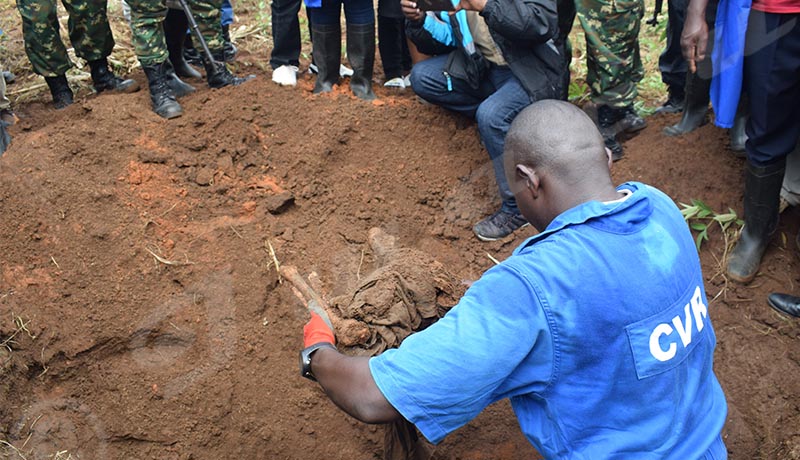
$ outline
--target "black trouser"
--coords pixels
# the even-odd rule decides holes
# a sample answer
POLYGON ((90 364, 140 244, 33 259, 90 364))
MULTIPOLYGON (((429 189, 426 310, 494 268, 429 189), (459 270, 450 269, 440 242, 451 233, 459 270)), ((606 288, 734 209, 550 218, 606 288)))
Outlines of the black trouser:
MULTIPOLYGON (((270 62, 271 67, 275 69, 283 65, 291 65, 298 66, 301 49, 301 38, 298 14, 303 0, 273 0, 271 6, 272 19, 271 17, 273 45, 270 62)), ((311 30, 311 21, 309 16, 309 34, 311 30)))
POLYGON ((786 14, 765 13, 753 10, 749 18, 745 50, 744 71, 744 85, 749 97, 750 115, 746 130, 748 137, 746 149, 749 162, 755 166, 762 167, 781 162, 795 147, 800 137, 800 13, 786 14))
POLYGON ((666 36, 666 47, 659 58, 659 69, 661 73, 663 83, 669 87, 676 88, 683 88, 685 84, 688 65, 683 57, 680 43, 680 39, 687 12, 688 4, 688 0, 668 0, 668 18, 666 36))
POLYGON ((405 33, 405 21, 403 17, 398 18, 382 16, 379 11, 378 20, 378 29, 379 49, 386 81, 390 80, 397 77, 401 77, 410 73, 411 65, 411 59, 405 33))

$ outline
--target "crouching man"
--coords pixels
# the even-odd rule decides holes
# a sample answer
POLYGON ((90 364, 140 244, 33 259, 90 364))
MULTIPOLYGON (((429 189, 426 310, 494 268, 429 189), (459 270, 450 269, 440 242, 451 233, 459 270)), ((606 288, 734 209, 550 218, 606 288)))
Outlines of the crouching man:
POLYGON ((505 170, 523 216, 542 232, 524 242, 507 260, 489 270, 468 289, 458 304, 435 324, 407 338, 399 347, 372 358, 347 357, 335 351, 333 332, 317 314, 305 327, 304 373, 317 379, 332 401, 352 416, 369 423, 384 423, 404 417, 415 425, 434 444, 478 415, 488 404, 509 397, 525 436, 546 459, 591 458, 727 459, 727 452, 720 434, 728 411, 724 395, 712 368, 716 338, 710 320, 698 255, 691 235, 678 209, 667 195, 645 184, 630 182, 614 188, 610 175, 610 154, 592 120, 579 109, 562 101, 541 101, 521 111, 512 124, 505 143, 505 170))
POLYGON ((412 0, 400 0, 408 22, 406 33, 420 52, 434 56, 414 65, 409 78, 414 92, 426 101, 463 114, 477 120, 478 130, 492 162, 502 204, 496 213, 478 222, 472 229, 479 239, 489 241, 500 239, 528 224, 520 213, 504 173, 502 156, 505 136, 514 117, 533 101, 558 98, 562 95, 566 62, 563 44, 558 37, 558 18, 555 0, 463 0, 458 4, 456 13, 423 13, 412 0))

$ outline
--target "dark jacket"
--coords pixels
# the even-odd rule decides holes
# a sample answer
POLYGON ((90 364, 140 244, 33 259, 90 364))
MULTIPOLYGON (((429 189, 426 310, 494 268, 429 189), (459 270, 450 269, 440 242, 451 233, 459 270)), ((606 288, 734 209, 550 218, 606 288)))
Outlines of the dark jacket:
MULTIPOLYGON (((568 69, 568 58, 565 54, 563 39, 559 38, 556 0, 488 0, 481 15, 485 20, 492 36, 512 72, 529 94, 533 101, 545 99, 562 98, 566 92, 564 86, 568 69)), ((474 88, 478 87, 489 65, 472 44, 470 33, 464 34, 465 18, 460 12, 449 17, 446 13, 434 18, 429 14, 424 21, 415 22, 407 21, 407 35, 422 53, 432 55, 451 53, 444 72, 451 76, 466 80, 474 88)))

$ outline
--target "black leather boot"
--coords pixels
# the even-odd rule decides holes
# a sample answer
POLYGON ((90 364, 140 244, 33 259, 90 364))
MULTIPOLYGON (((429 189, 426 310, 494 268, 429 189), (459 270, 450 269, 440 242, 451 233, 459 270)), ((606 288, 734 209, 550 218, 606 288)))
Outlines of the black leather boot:
POLYGON ((688 72, 685 90, 686 93, 682 118, 677 124, 664 128, 663 133, 669 136, 680 136, 688 133, 707 123, 707 117, 711 80, 702 78, 696 73, 688 72))
POLYGON ((746 156, 745 151, 745 144, 747 140, 747 135, 745 130, 748 117, 748 113, 746 97, 744 94, 739 103, 733 125, 729 132, 730 148, 734 153, 734 155, 740 158, 744 158, 746 156))
POLYGON ((106 58, 102 58, 94 61, 89 61, 90 70, 94 88, 99 93, 109 90, 126 93, 131 93, 139 90, 139 83, 132 79, 123 79, 113 74, 108 67, 108 63, 106 58))
POLYGON ((754 278, 758 270, 763 255, 773 234, 777 228, 779 214, 780 192, 785 170, 785 158, 778 163, 764 167, 755 167, 748 162, 746 170, 744 202, 744 215, 745 225, 735 246, 728 256, 726 271, 729 277, 736 281, 743 283, 748 283, 754 278))
POLYGON ((233 76, 224 63, 215 61, 211 63, 205 62, 206 58, 204 57, 204 63, 206 71, 208 85, 212 88, 221 88, 227 86, 237 86, 256 77, 254 75, 249 75, 243 78, 233 76))
POLYGON ((376 97, 372 89, 372 80, 375 57, 375 24, 352 24, 348 23, 346 26, 346 46, 348 58, 354 73, 350 80, 350 86, 353 93, 359 98, 365 100, 374 100, 376 97))
POLYGON ((332 91, 334 85, 338 83, 339 79, 339 68, 341 61, 341 27, 339 24, 331 25, 318 25, 312 23, 312 30, 313 40, 312 45, 314 60, 317 67, 317 76, 313 92, 314 94, 332 91))
POLYGON ((664 104, 655 111, 655 113, 679 113, 683 111, 685 95, 685 88, 682 86, 668 86, 668 99, 664 104))
POLYGON ((619 110, 606 105, 602 105, 597 108, 598 122, 598 128, 603 137, 605 145, 611 152, 613 161, 618 161, 623 157, 624 153, 623 149, 616 137, 617 132, 616 123, 621 119, 622 115, 619 110))
POLYGON ((73 93, 69 86, 66 75, 61 75, 56 77, 45 77, 45 80, 50 90, 55 108, 60 111, 73 103, 73 93))
POLYGON ((175 118, 182 115, 182 109, 175 96, 174 92, 167 82, 168 78, 168 65, 166 61, 159 64, 148 66, 142 66, 148 80, 153 110, 160 116, 167 119, 175 118))
POLYGON ((771 307, 780 312, 795 317, 800 317, 800 297, 779 293, 771 293, 768 297, 768 303, 771 307))
POLYGON ((183 56, 184 44, 187 36, 186 31, 188 27, 188 19, 183 11, 173 9, 169 9, 164 24, 164 28, 166 43, 169 55, 169 59, 176 75, 185 78, 202 78, 201 74, 187 63, 183 56))

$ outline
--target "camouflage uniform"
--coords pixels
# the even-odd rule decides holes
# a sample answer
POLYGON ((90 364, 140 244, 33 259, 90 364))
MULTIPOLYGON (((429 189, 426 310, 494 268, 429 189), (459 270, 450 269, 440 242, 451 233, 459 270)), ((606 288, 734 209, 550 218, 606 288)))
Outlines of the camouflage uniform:
POLYGON ((598 105, 607 105, 614 108, 620 108, 633 104, 638 94, 636 84, 645 76, 640 56, 638 36, 642 17, 644 13, 644 0, 575 0, 577 16, 585 32, 587 48, 587 83, 591 89, 593 101, 598 105))
MULTIPOLYGON (((70 61, 65 47, 60 38, 56 4, 56 0, 17 0, 17 6, 22 18, 23 34, 26 53, 36 73, 46 77, 56 77, 64 74, 73 65, 70 61)), ((106 0, 61 0, 69 15, 68 24, 69 37, 77 56, 88 61, 93 61, 109 56, 114 46, 114 41, 106 14, 106 0)))
MULTIPOLYGON (((168 59, 168 54, 163 27, 163 21, 167 13, 167 6, 164 0, 128 0, 131 10, 131 25, 133 33, 133 42, 135 50, 140 62, 144 66, 158 65, 168 59)), ((221 15, 220 11, 222 0, 187 0, 200 31, 206 41, 209 48, 215 55, 222 53, 224 42, 220 21, 221 15)), ((169 2, 171 7, 173 2, 169 2)))

